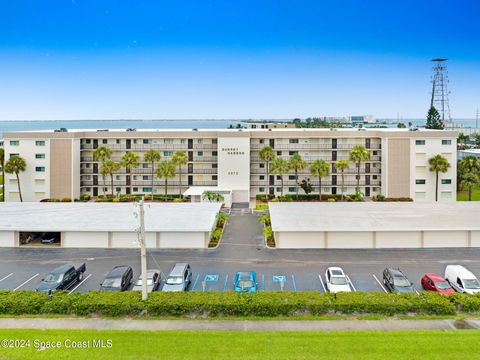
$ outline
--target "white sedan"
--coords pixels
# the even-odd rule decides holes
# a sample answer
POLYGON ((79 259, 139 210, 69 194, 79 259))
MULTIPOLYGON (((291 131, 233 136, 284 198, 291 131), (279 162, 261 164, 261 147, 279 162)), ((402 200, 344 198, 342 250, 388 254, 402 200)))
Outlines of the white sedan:
POLYGON ((349 279, 344 272, 342 268, 338 267, 330 267, 325 271, 326 286, 327 290, 332 293, 343 292, 351 292, 352 290, 350 286, 350 282, 349 279))

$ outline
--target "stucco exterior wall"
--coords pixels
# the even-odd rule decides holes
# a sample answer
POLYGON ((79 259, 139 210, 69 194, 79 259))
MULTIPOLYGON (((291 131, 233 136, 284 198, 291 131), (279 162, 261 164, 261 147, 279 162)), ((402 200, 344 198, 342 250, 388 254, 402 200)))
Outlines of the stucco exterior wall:
POLYGON ((77 248, 109 248, 109 232, 75 232, 69 231, 62 233, 62 247, 77 248))
POLYGON ((15 235, 16 235, 14 231, 0 231, 0 247, 12 247, 16 246, 15 241, 15 235))
POLYGON ((160 235, 160 248, 205 248, 205 232, 163 232, 160 235))

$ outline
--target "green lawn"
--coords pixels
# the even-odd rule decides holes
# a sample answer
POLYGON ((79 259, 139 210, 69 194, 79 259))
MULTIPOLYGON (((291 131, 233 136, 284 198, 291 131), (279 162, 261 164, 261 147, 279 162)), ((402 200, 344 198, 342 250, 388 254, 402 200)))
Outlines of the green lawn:
POLYGON ((472 330, 430 331, 361 332, 230 332, 168 331, 160 332, 138 331, 95 331, 73 330, 4 330, 0 331, 1 339, 31 339, 31 347, 27 349, 0 349, 0 359, 90 359, 166 359, 171 360, 180 359, 184 360, 193 359, 240 359, 244 360, 253 359, 350 359, 354 360, 365 359, 371 360, 380 359, 478 359, 480 355, 480 332, 472 330), (86 341, 96 339, 111 340, 113 346, 109 349, 88 348, 84 349, 66 349, 63 342, 67 339, 78 341, 86 341), (33 345, 34 339, 42 341, 61 341, 62 349, 34 350, 33 345))
MULTIPOLYGON (((468 192, 466 191, 458 191, 457 194, 457 201, 468 201, 468 192)), ((472 191, 472 201, 480 201, 480 188, 477 188, 472 191)))

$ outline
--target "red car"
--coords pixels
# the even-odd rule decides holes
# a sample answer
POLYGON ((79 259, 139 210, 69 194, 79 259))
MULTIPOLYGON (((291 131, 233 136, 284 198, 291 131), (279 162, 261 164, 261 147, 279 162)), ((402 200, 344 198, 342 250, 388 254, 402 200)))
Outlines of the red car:
POLYGON ((445 295, 449 295, 455 293, 453 289, 445 279, 438 275, 430 273, 426 273, 421 280, 422 287, 424 290, 437 292, 445 295))

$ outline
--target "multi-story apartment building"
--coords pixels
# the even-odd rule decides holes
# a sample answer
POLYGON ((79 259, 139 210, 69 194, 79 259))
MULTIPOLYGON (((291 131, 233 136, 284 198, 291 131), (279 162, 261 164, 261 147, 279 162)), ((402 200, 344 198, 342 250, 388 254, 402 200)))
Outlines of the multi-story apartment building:
MULTIPOLYGON (((392 129, 242 129, 220 130, 74 130, 64 131, 40 131, 8 132, 4 135, 6 158, 18 154, 27 161, 27 170, 20 175, 24 201, 38 201, 45 198, 76 198, 83 194, 95 196, 110 192, 110 180, 104 184, 99 171, 100 163, 93 161, 93 150, 104 145, 113 150, 113 160, 119 161, 122 155, 129 151, 136 152, 142 161, 139 167, 127 172, 123 167, 114 176, 115 193, 142 193, 152 193, 151 165, 143 160, 144 153, 150 149, 159 150, 163 160, 170 160, 176 151, 186 151, 189 163, 183 167, 180 175, 169 180, 168 193, 180 193, 193 186, 212 187, 233 190, 233 201, 243 202, 260 193, 278 194, 282 192, 280 176, 269 174, 267 179, 266 165, 259 157, 259 151, 266 146, 270 146, 278 157, 287 159, 296 152, 309 163, 317 159, 323 159, 331 164, 331 175, 322 180, 323 193, 341 194, 341 174, 335 168, 335 161, 349 158, 349 150, 356 145, 362 145, 370 150, 370 160, 360 165, 360 189, 367 196, 381 194, 392 197, 410 197, 417 201, 435 201, 435 174, 429 171, 428 159, 439 153, 449 160, 451 166, 447 172, 440 174, 439 187, 439 201, 454 201, 456 197, 456 131, 392 129)), ((6 175, 5 201, 18 201, 19 197, 15 175, 6 175)), ((353 193, 357 184, 355 164, 350 164, 350 168, 345 171, 345 193, 353 193)), ((291 171, 283 177, 283 193, 294 193, 296 189, 295 174, 291 171)), ((308 166, 299 173, 299 180, 308 178, 314 187, 314 192, 318 191, 318 179, 311 175, 308 166)), ((154 178, 154 192, 163 193, 165 180, 154 178)))

